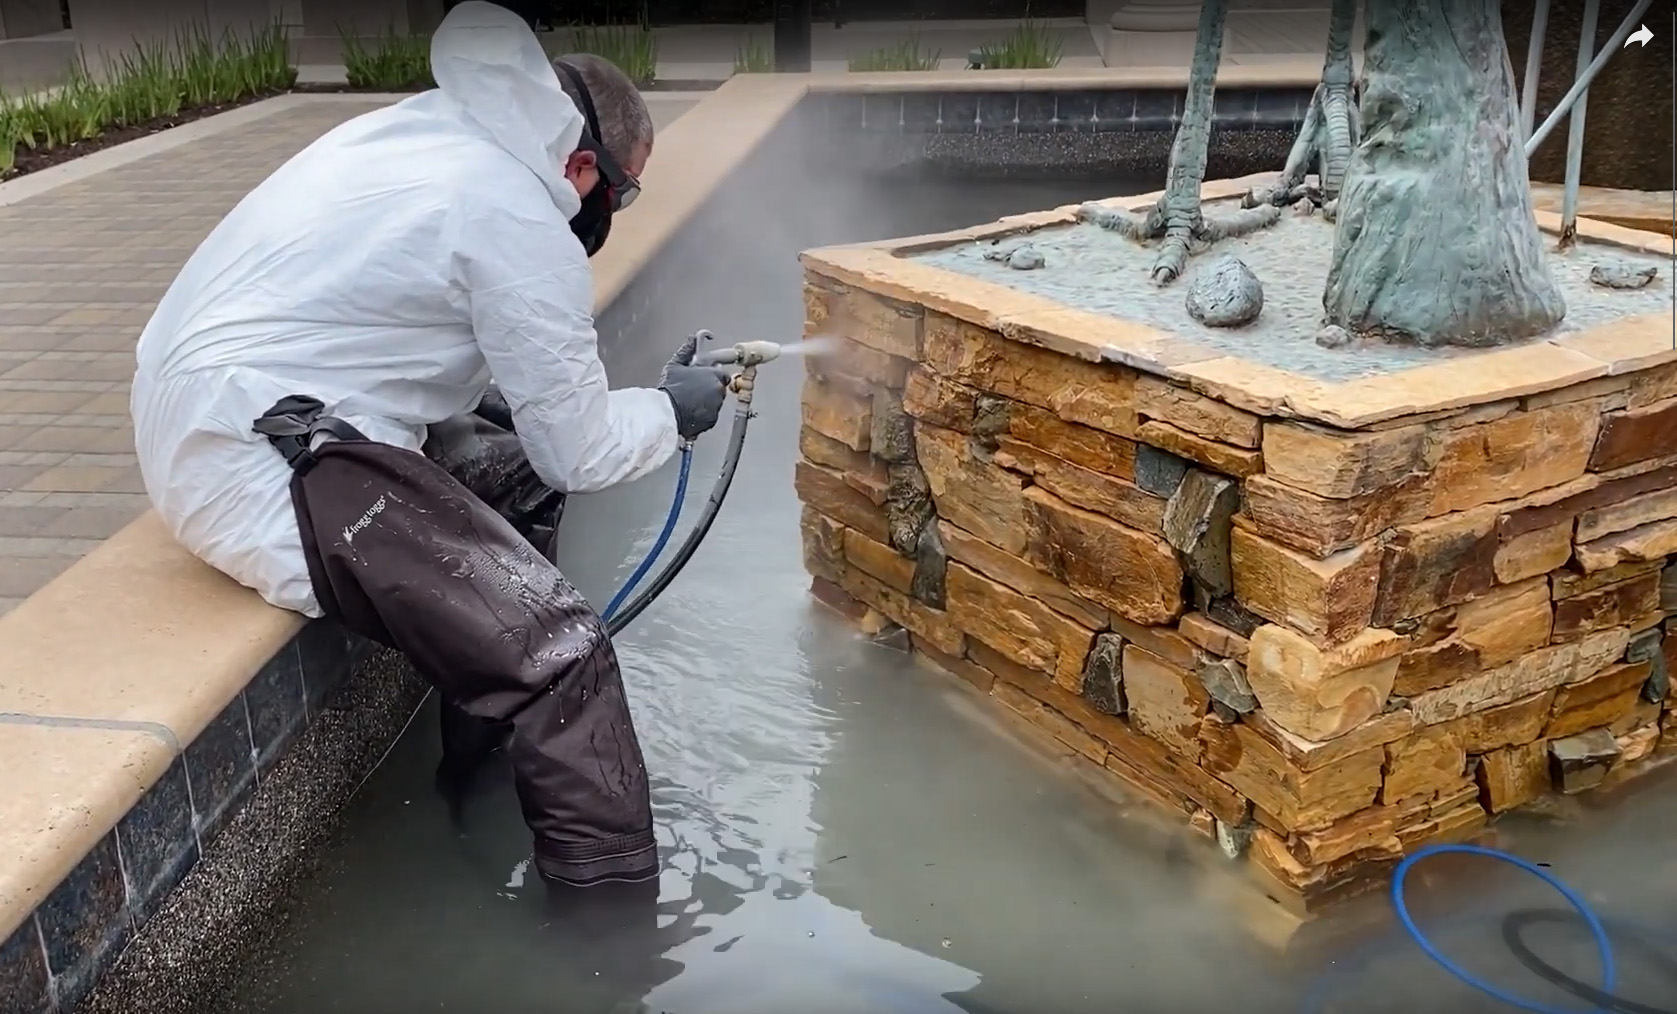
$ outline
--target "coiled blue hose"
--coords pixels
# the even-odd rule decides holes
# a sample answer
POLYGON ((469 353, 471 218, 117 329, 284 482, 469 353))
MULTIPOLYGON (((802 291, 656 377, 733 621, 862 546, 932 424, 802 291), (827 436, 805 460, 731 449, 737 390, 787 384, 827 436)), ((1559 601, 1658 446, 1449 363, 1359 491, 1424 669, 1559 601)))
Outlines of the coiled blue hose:
POLYGON ((613 597, 602 614, 602 619, 609 623, 631 593, 644 578, 665 548, 675 528, 683 506, 692 462, 692 443, 682 444, 679 474, 672 504, 663 528, 651 549, 626 582, 613 597))
POLYGON ((1409 912, 1405 895, 1406 878, 1415 864, 1431 856, 1448 853, 1468 854, 1488 857, 1516 867, 1540 879, 1560 894, 1585 922, 1596 945, 1602 966, 1602 992, 1611 994, 1615 987, 1617 974, 1613 952, 1607 933, 1600 919, 1581 896, 1557 877, 1535 864, 1496 849, 1466 844, 1444 844, 1424 848, 1403 860, 1394 873, 1390 894, 1401 927, 1427 956, 1463 983, 1512 1007, 1541 1014, 1601 1014, 1601 1007, 1587 1009, 1555 1007, 1519 996, 1477 977, 1443 954, 1419 928, 1409 912))

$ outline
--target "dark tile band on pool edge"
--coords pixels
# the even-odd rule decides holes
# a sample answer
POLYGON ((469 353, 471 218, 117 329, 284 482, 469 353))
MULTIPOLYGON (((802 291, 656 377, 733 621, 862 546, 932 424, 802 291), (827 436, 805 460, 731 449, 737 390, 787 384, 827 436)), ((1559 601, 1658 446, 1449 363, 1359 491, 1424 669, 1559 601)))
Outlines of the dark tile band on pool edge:
POLYGON ((327 699, 373 646, 328 621, 314 621, 305 626, 179 755, 162 776, 0 946, 0 1013, 41 1014, 70 1011, 84 999, 135 933, 160 907, 301 730, 320 715, 327 699))

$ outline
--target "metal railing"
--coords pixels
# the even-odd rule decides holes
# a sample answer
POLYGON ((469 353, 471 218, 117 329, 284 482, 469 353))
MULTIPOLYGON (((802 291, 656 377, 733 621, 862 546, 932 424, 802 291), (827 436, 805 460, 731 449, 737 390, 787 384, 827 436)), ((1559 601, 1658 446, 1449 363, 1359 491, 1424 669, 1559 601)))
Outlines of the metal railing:
POLYGON ((1651 0, 1639 0, 1598 54, 1594 48, 1600 5, 1598 0, 1585 0, 1575 82, 1539 127, 1534 128, 1538 81, 1547 25, 1549 0, 1536 0, 1521 99, 1522 129, 1526 132, 1525 153, 1529 159, 1564 118, 1570 117, 1560 243, 1563 248, 1571 245, 1575 239, 1588 89, 1590 84, 1614 54, 1619 51, 1651 5, 1651 0))

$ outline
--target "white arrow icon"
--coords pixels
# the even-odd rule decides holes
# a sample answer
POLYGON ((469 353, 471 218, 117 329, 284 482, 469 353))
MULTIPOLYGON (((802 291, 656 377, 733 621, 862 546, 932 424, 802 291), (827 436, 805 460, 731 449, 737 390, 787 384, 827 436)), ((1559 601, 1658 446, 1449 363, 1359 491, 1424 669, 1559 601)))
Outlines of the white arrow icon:
POLYGON ((1622 48, 1627 48, 1634 41, 1644 48, 1652 38, 1653 34, 1643 23, 1636 32, 1631 33, 1627 38, 1622 48))

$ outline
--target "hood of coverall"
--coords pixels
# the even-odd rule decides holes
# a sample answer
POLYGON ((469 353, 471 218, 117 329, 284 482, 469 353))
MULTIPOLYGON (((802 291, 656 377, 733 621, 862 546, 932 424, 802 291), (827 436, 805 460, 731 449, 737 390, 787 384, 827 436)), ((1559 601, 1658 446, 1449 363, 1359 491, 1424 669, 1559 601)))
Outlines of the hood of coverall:
POLYGON ((567 221, 579 212, 582 199, 564 175, 564 162, 577 148, 585 129, 585 118, 565 91, 534 33, 524 21, 505 8, 478 0, 467 0, 451 10, 433 35, 430 53, 433 75, 441 92, 458 104, 465 115, 540 179, 567 221))

